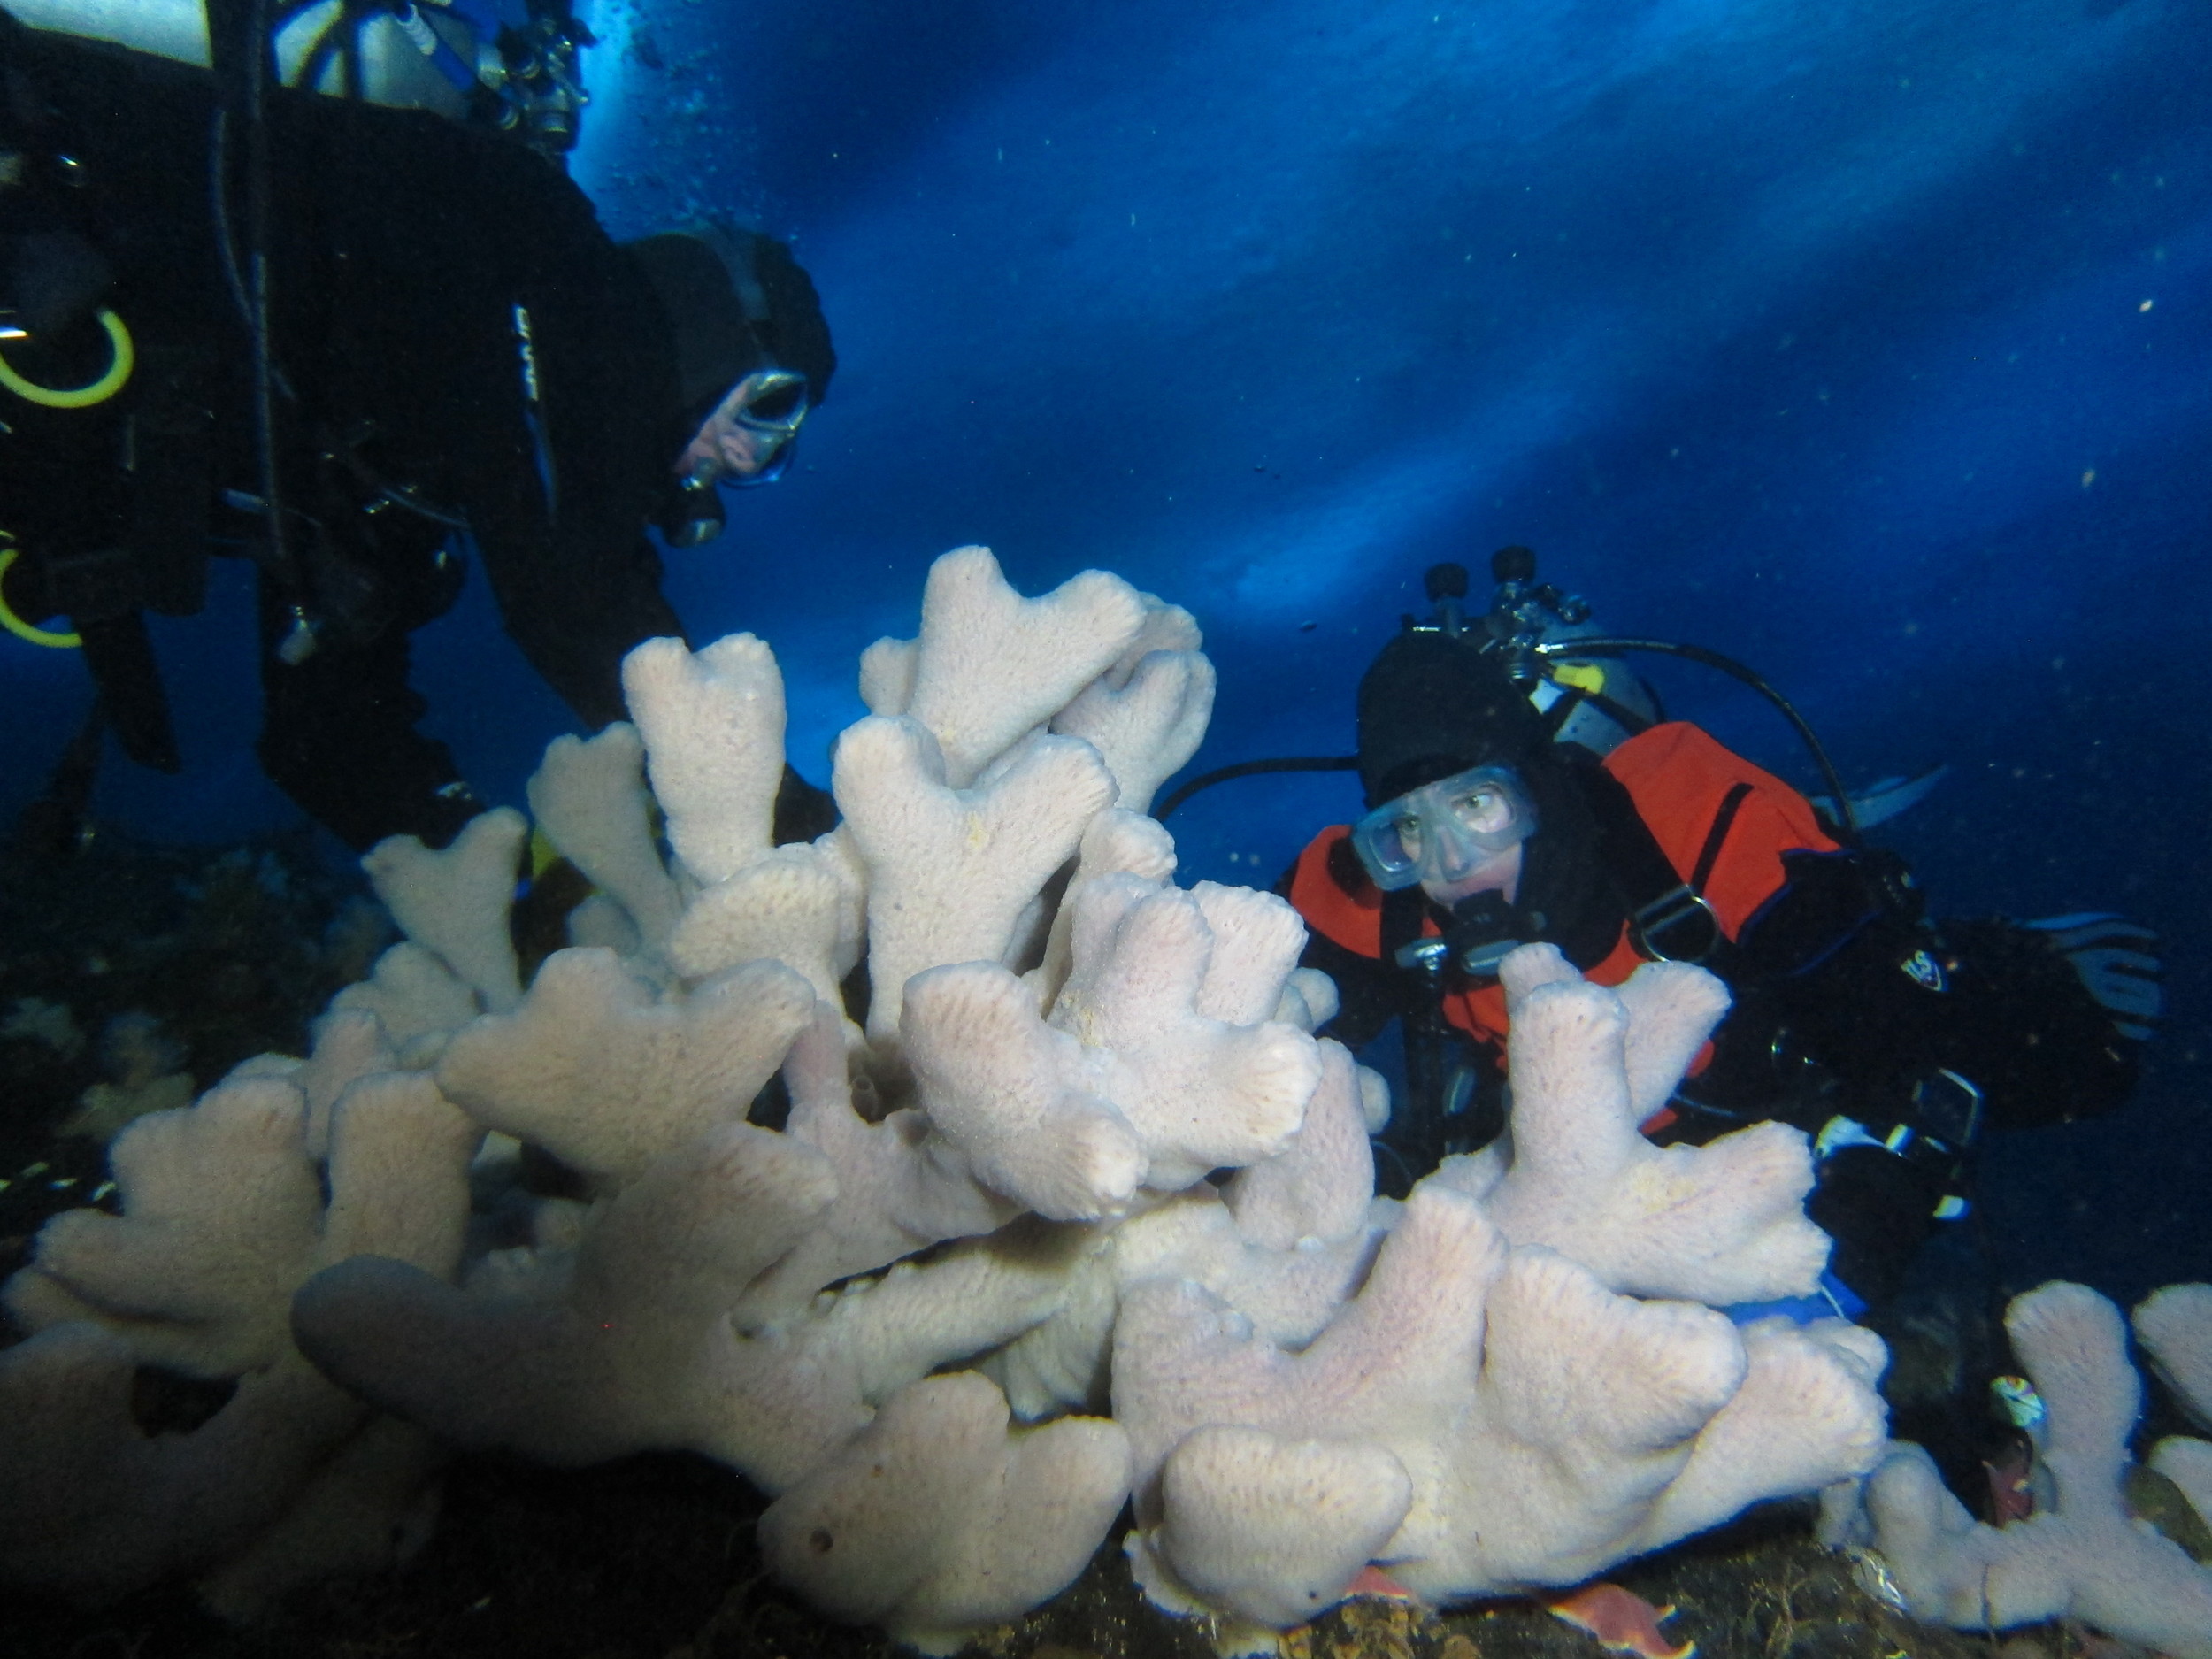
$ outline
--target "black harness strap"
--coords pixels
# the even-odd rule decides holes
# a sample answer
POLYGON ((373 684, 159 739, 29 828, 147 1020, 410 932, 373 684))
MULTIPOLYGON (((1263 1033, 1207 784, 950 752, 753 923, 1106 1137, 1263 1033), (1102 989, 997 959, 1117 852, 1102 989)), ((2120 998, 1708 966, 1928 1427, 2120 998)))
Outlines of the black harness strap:
POLYGON ((1729 790, 1715 817, 1687 884, 1700 895, 1703 892, 1734 821, 1744 802, 1752 792, 1748 782, 1738 781, 1729 790))
POLYGON ((1411 1181, 1432 1168, 1451 1148, 1447 1116, 1451 1107, 1454 1037, 1441 1004, 1450 974, 1449 950, 1441 939, 1432 940, 1417 956, 1408 950, 1421 938, 1423 920, 1430 906, 1423 890, 1417 886, 1384 893, 1379 928, 1382 962, 1402 976, 1407 985, 1402 1032, 1407 1096, 1386 1135, 1386 1143, 1405 1160, 1411 1181))
POLYGON ((1380 960, 1386 964, 1396 964, 1399 950, 1420 937, 1426 904, 1425 894, 1417 886, 1383 893, 1379 929, 1380 960))
POLYGON ((1541 715, 1548 734, 1555 739, 1586 695, 1579 688, 1562 683, 1560 694, 1541 715))
POLYGON ((212 367, 211 355, 195 346, 177 346, 157 339, 141 346, 142 391, 129 426, 131 518, 128 540, 141 574, 142 603, 163 615, 196 615, 204 606, 207 580, 210 489, 215 449, 214 424, 206 382, 212 367))
POLYGON ((1640 953, 1652 959, 1694 963, 1718 970, 1731 946, 1700 889, 1741 803, 1732 792, 1717 817, 1693 879, 1686 883, 1679 877, 1641 816, 1626 787, 1603 769, 1592 768, 1583 774, 1587 799, 1599 823, 1605 862, 1626 909, 1631 942, 1640 953))

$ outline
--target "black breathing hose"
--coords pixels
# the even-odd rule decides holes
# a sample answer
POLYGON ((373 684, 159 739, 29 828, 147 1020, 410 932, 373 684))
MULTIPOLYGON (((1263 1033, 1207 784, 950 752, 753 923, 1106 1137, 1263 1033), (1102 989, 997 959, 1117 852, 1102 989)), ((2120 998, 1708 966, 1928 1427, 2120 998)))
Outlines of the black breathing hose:
POLYGON ((265 568, 296 610, 306 602, 303 583, 288 537, 280 476, 278 394, 281 375, 274 356, 269 264, 273 220, 273 150, 266 117, 274 55, 275 0, 206 0, 205 8, 218 100, 211 167, 219 234, 234 298, 240 302, 250 344, 251 413, 265 542, 265 568), (228 133, 234 122, 244 129, 242 258, 231 239, 228 133))
MULTIPOLYGON (((1856 846, 1860 837, 1850 803, 1837 771, 1811 726, 1785 696, 1744 664, 1709 649, 1683 643, 1644 639, 1601 637, 1572 639, 1538 644, 1533 649, 1540 657, 1577 658, 1643 651, 1678 657, 1717 669, 1759 692, 1788 720, 1810 754, 1829 790, 1834 809, 1832 818, 1845 842, 1856 846)), ((1192 796, 1217 784, 1245 776, 1281 772, 1356 770, 1357 757, 1267 758, 1240 763, 1206 772, 1180 785, 1154 809, 1155 818, 1163 821, 1192 796)))
POLYGON ((1246 776, 1270 773, 1356 770, 1358 764, 1357 757, 1317 757, 1271 758, 1239 763, 1204 773, 1180 785, 1153 810, 1155 819, 1164 822, 1179 805, 1196 794, 1217 784, 1246 776))
POLYGON ((1855 845, 1859 841, 1857 825, 1839 773, 1810 726, 1783 695, 1742 663, 1709 649, 1678 642, 1631 638, 1601 637, 1540 643, 1533 648, 1540 657, 1575 657, 1617 655, 1629 651, 1645 651, 1682 657, 1723 672, 1761 694, 1788 720, 1810 754, 1829 791, 1834 808, 1833 818, 1846 841, 1855 845))

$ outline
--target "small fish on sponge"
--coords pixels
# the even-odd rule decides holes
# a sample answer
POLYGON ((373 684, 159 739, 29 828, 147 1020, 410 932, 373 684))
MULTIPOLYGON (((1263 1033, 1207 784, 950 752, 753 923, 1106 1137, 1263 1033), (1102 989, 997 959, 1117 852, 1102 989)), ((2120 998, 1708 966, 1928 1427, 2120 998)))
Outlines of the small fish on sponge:
POLYGON ((1676 1611, 1672 1606, 1656 1607, 1623 1586, 1609 1582, 1597 1582, 1543 1601, 1554 1616, 1588 1632, 1609 1652, 1635 1655, 1640 1659, 1693 1659, 1697 1648, 1694 1641, 1671 1647, 1658 1626, 1676 1611))

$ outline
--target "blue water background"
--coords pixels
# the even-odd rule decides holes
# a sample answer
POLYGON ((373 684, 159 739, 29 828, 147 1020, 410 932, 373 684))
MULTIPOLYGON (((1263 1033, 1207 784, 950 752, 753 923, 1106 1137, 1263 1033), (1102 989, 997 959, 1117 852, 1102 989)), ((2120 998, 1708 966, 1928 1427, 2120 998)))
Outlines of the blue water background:
MULTIPOLYGON (((855 654, 881 633, 911 633, 924 571, 947 548, 987 542, 1026 591, 1104 565, 1196 612, 1222 677, 1218 712, 1196 769, 1260 755, 1348 750, 1352 686, 1434 561, 1525 541, 1614 629, 1707 643, 1753 663, 1793 695, 1855 783, 1949 763, 1938 795, 1888 832, 1946 914, 2121 909, 2164 930, 2172 1017, 2139 1101, 2116 1120, 1997 1143, 1985 1201, 2015 1284, 2065 1272, 2121 1295, 2212 1271, 2208 1137, 2208 599, 2212 597, 2212 7, 2199 0, 1963 0, 1863 7, 1802 4, 1166 0, 790 0, 744 4, 601 3, 582 180, 625 235, 704 210, 749 216, 795 239, 831 311, 843 366, 787 483, 733 500, 732 532, 703 554, 673 557, 669 591, 698 638, 749 628, 775 643, 791 691, 794 762, 823 781, 831 737, 856 713, 855 654)), ((250 609, 238 566, 223 565, 206 615, 155 625, 189 762, 175 780, 111 766, 101 807, 145 833, 219 841, 293 818, 254 764, 250 609)), ((416 647, 432 720, 487 794, 512 802, 543 741, 571 723, 503 638, 480 581, 416 647)), ((1316 827, 1354 808, 1339 776, 1238 782, 1200 798, 1174 819, 1186 877, 1269 882, 1316 827)), ((28 797, 83 706, 74 663, 8 642, 0 808, 28 797)), ((1807 787, 1814 777, 1783 725, 1751 696, 1700 670, 1655 669, 1671 706, 1807 787)))

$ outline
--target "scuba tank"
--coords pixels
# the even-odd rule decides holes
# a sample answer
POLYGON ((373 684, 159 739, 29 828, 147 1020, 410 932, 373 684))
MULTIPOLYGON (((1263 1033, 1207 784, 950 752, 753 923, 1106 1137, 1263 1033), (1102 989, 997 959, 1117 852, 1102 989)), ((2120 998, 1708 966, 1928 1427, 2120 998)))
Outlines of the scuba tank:
MULTIPOLYGON (((1631 736, 1668 718, 1655 692, 1617 660, 1629 652, 1674 656, 1717 669, 1758 692, 1792 725, 1830 790, 1820 801, 1824 822, 1846 846, 1858 843, 1857 806, 1810 726, 1781 693, 1746 665, 1717 651, 1685 642, 1609 635, 1594 626, 1586 601, 1536 580, 1535 554, 1525 547, 1509 546, 1494 554, 1490 565, 1495 585, 1488 611, 1472 618, 1464 604, 1469 580, 1465 567, 1450 562, 1432 566, 1424 575, 1425 592, 1434 608, 1427 620, 1402 616, 1402 630, 1480 639, 1480 649, 1502 655, 1507 671, 1552 726, 1555 741, 1578 743, 1601 757, 1631 736)), ((1163 821, 1197 793, 1237 778, 1276 772, 1356 770, 1357 756, 1275 757, 1233 764, 1185 781, 1158 803, 1153 816, 1163 821)))
POLYGON ((1573 641, 1602 640, 1586 600, 1536 580, 1536 555, 1517 544, 1500 549, 1490 561, 1494 587, 1488 611, 1471 618, 1463 606, 1470 580, 1464 567, 1447 562, 1425 572, 1424 589, 1434 609, 1428 621, 1402 618, 1404 631, 1482 637, 1486 649, 1503 652, 1509 672, 1551 726, 1555 741, 1578 744, 1600 757, 1667 717, 1655 691, 1616 657, 1568 655, 1573 641))
MULTIPOLYGON (((1629 737, 1667 718, 1656 694, 1614 657, 1563 655, 1575 641, 1601 639, 1586 601, 1535 580, 1535 554, 1523 546, 1501 549, 1490 561, 1495 586, 1488 611, 1476 613, 1466 605, 1470 580, 1466 567, 1453 562, 1432 565, 1424 574, 1424 589, 1433 610, 1425 620, 1402 614, 1401 631, 1478 639, 1485 650, 1505 650, 1512 674, 1552 726, 1555 741, 1579 744, 1601 758, 1629 737)), ((1357 757, 1279 757, 1238 763, 1207 772, 1179 785, 1155 808, 1155 816, 1164 821, 1192 795, 1240 777, 1286 772, 1356 770, 1357 757)))
MULTIPOLYGON (((326 1, 295 10, 275 32, 278 65, 285 84, 297 85, 323 38, 341 27, 342 12, 352 11, 346 51, 323 51, 314 82, 319 89, 394 107, 426 109, 458 119, 467 112, 464 95, 409 35, 393 10, 349 8, 326 1)), ((201 0, 10 0, 10 10, 29 27, 114 42, 130 49, 204 67, 212 64, 206 19, 201 0)), ((445 27, 457 36, 466 36, 466 23, 456 19, 445 27)))
MULTIPOLYGON (((272 39, 280 82, 389 107, 426 110, 461 121, 504 130, 550 157, 573 150, 588 95, 581 82, 579 54, 595 39, 573 12, 571 0, 311 0, 279 6, 272 39)), ((213 64, 207 11, 202 0, 9 0, 9 10, 28 27, 99 40, 204 68, 213 64)))

